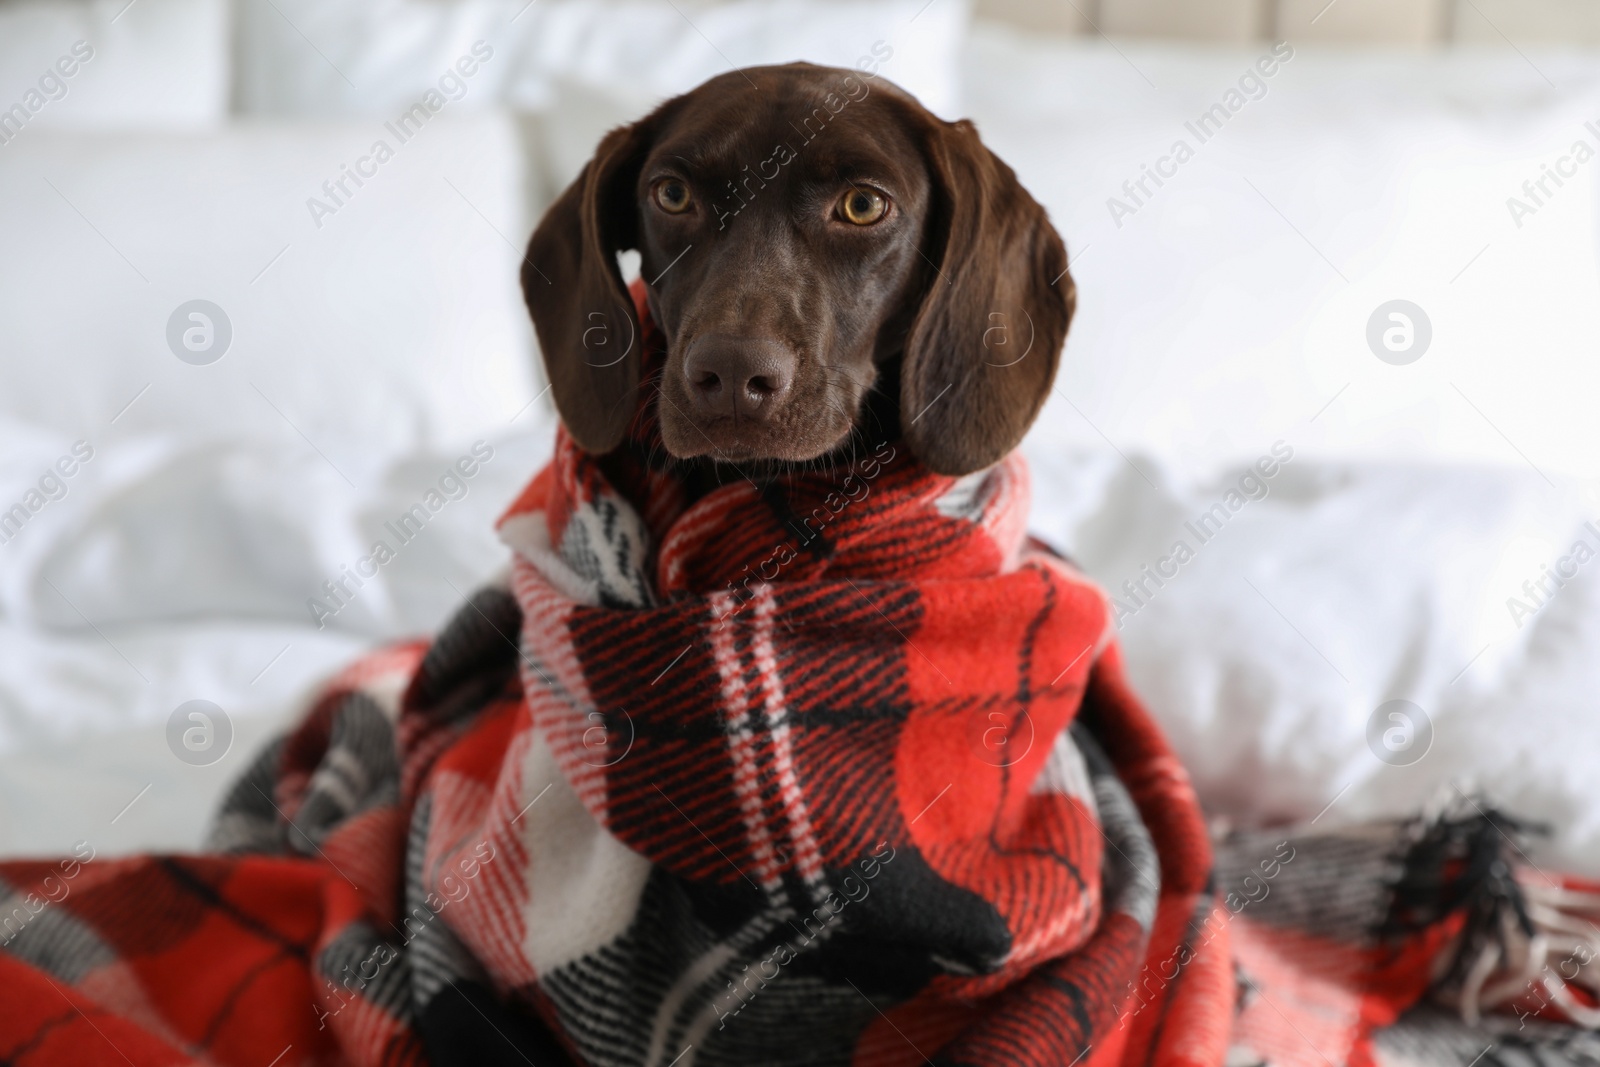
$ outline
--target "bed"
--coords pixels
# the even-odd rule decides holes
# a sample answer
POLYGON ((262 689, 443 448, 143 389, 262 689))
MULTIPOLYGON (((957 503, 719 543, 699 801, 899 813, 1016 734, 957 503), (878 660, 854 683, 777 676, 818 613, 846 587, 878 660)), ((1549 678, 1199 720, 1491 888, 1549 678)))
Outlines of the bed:
POLYGON ((1051 401, 1029 439, 1036 533, 1082 564, 1116 599, 1131 676, 1174 740, 1219 826, 1408 815, 1461 791, 1548 826, 1532 861, 1600 874, 1600 656, 1600 382, 1594 169, 1577 146, 1600 147, 1600 60, 1538 45, 1421 50, 1261 36, 1260 16, 1223 42, 1039 32, 1037 20, 977 18, 960 3, 757 1, 678 8, 668 2, 391 4, 145 0, 139 3, 0 4, 0 106, 21 103, 27 121, 0 124, 0 362, 0 855, 62 852, 84 839, 104 853, 196 847, 219 794, 316 682, 365 649, 432 630, 506 559, 490 524, 549 452, 555 421, 514 279, 526 234, 605 129, 729 66, 801 58, 846 65, 887 46, 885 72, 949 118, 968 114, 1049 210, 1070 248, 1081 307, 1051 401), (482 459, 415 538, 331 613, 315 608, 382 530, 472 454, 482 459), (441 105, 402 142, 388 126, 435 89, 441 105), (59 74, 79 40, 94 53, 59 74))

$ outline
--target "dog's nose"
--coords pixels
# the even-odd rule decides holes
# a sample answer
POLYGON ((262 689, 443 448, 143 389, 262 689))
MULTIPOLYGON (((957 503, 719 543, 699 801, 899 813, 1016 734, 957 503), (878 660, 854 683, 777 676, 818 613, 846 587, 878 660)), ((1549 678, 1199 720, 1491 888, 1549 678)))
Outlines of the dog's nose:
POLYGON ((698 411, 704 415, 748 417, 763 420, 770 417, 787 394, 794 380, 797 359, 790 350, 774 341, 709 334, 693 342, 686 355, 685 372, 690 394, 698 411))

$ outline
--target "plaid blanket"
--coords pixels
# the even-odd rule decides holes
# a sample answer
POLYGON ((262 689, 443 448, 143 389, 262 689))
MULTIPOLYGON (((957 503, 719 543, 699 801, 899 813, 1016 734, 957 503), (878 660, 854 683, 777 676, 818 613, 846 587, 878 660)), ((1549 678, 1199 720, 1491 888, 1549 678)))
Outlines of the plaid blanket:
POLYGON ((1438 1013, 1396 1022, 1430 990, 1512 1010, 1531 1062, 1600 1062, 1567 1023, 1594 1004, 1575 973, 1506 993, 1507 976, 1532 959, 1528 939, 1589 904, 1583 895, 1531 904, 1507 858, 1514 826, 1487 810, 1444 809, 1404 823, 1306 835, 1236 835, 1214 852, 1186 774, 1126 682, 1105 596, 1068 563, 1027 538, 1028 472, 1019 456, 965 479, 933 475, 894 441, 864 449, 847 468, 700 487, 662 459, 648 406, 621 451, 596 459, 561 433, 554 457, 500 521, 513 560, 507 576, 472 595, 433 642, 398 645, 353 665, 321 691, 299 727, 262 753, 225 799, 206 854, 0 863, 0 1064, 448 1065, 1090 1065, 1358 1067, 1377 1062, 1468 1063, 1478 1029, 1438 1013))

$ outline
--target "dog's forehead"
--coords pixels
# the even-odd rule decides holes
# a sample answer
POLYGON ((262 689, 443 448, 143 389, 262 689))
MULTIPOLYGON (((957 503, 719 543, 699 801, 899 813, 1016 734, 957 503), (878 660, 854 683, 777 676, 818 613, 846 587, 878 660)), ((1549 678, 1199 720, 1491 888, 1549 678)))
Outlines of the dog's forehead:
POLYGON ((795 177, 824 178, 873 175, 914 182, 922 170, 916 142, 904 122, 909 97, 883 79, 850 70, 797 64, 735 72, 715 78, 677 100, 658 132, 650 160, 662 163, 671 161, 696 174, 733 178, 776 156, 795 177))

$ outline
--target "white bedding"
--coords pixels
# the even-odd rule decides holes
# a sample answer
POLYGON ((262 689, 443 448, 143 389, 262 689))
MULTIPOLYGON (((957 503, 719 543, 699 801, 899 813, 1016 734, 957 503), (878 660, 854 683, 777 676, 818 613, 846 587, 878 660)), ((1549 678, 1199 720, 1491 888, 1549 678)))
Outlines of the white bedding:
MULTIPOLYGON (((1121 632, 1134 681, 1172 735, 1211 812, 1242 824, 1406 814, 1457 786, 1556 829, 1534 859, 1600 874, 1600 561, 1518 620, 1507 604, 1583 539, 1600 551, 1596 403, 1600 331, 1592 180, 1586 175, 1519 230, 1506 220, 1503 197, 1580 133, 1600 66, 1539 57, 1562 89, 1549 88, 1515 56, 1296 55, 1161 196, 1116 228, 1105 202, 1259 55, 1027 41, 982 31, 948 75, 991 143, 1050 208, 1074 253, 1081 306, 1058 387, 1030 439, 1037 531, 1074 556, 1129 607, 1121 632), (1405 368, 1378 361, 1362 336, 1375 304, 1402 295, 1432 310, 1436 355, 1405 368), (1411 700, 1432 726, 1427 755, 1404 767, 1376 756, 1367 728, 1384 703, 1411 700), (1227 519, 1204 544, 1184 526, 1220 503, 1227 519), (1246 467, 1278 446, 1293 455, 1241 489, 1246 467), (1194 558, 1163 565, 1186 537, 1194 558)), ((514 283, 517 242, 605 125, 625 118, 666 80, 555 77, 551 107, 531 117, 485 109, 433 125, 372 190, 319 230, 303 201, 373 134, 370 113, 340 94, 337 120, 302 114, 314 97, 252 82, 255 105, 281 118, 207 134, 70 135, 30 129, 0 155, 0 222, 10 223, 1 279, 0 512, 24 500, 80 438, 96 450, 0 549, 0 855, 57 851, 84 837, 102 851, 194 847, 217 794, 319 678, 377 642, 428 632, 505 559, 490 522, 547 455, 555 418, 540 388, 514 283), (308 601, 361 556, 386 522, 436 488, 478 440, 493 450, 415 539, 320 630, 308 601), (207 293, 236 312, 237 349, 209 368, 178 363, 165 349, 161 328, 174 304, 207 293), (236 733, 229 753, 210 767, 180 763, 165 740, 171 712, 195 698, 223 707, 236 733)))
MULTIPOLYGON (((1240 470, 1185 484, 1140 456, 1153 485, 1116 452, 1075 450, 1040 435, 1026 446, 1035 471, 1035 530, 1078 560, 1132 610, 1121 631, 1131 676, 1169 731, 1213 813, 1243 824, 1408 814, 1454 788, 1479 789, 1512 812, 1548 822, 1559 832, 1532 853, 1538 862, 1600 872, 1600 809, 1592 795, 1599 738, 1600 561, 1585 568, 1538 612, 1516 624, 1505 602, 1580 538, 1600 550, 1600 532, 1582 526, 1587 508, 1553 499, 1538 477, 1509 470, 1330 464, 1292 458, 1204 544, 1183 528, 1237 488, 1240 470), (1368 722, 1380 704, 1398 697, 1416 702, 1433 724, 1433 746, 1412 766, 1385 765, 1368 745, 1368 722), (1161 560, 1182 537, 1196 550, 1172 579, 1137 601, 1121 588, 1161 560)), ((194 847, 219 792, 319 679, 380 640, 429 632, 505 559, 488 525, 548 452, 549 425, 499 443, 468 497, 449 506, 416 543, 428 555, 401 556, 320 631, 295 595, 309 596, 338 563, 299 561, 313 572, 270 584, 252 579, 250 561, 216 542, 185 545, 191 566, 233 579, 215 595, 246 604, 281 584, 279 604, 263 601, 255 619, 212 611, 192 620, 85 623, 48 583, 37 591, 51 624, 0 626, 0 854, 49 852, 85 837, 108 851, 194 847), (231 751, 214 766, 184 766, 168 750, 164 731, 173 709, 195 698, 223 707, 237 731, 231 751)), ((307 530, 329 543, 360 539, 373 520, 403 510, 406 492, 360 499, 329 497, 307 512, 307 530)), ((216 487, 201 480, 187 487, 193 516, 216 487)), ((123 550, 161 563, 161 546, 143 542, 123 550)), ((55 578, 58 589, 81 563, 67 556, 55 578)), ((414 472, 447 465, 436 458, 407 464, 414 472)), ((124 500, 145 495, 138 483, 121 488, 124 500)))
POLYGON ((1093 424, 1063 403, 1054 412, 1080 444, 1143 449, 1201 474, 1221 459, 1252 456, 1279 436, 1325 457, 1534 465, 1589 480, 1600 477, 1600 361, 1575 355, 1600 350, 1597 162, 1565 164, 1574 174, 1532 213, 1513 216, 1506 202, 1555 165, 1580 141, 1600 156, 1600 62, 1593 57, 1463 50, 1423 53, 1296 48, 1283 60, 1267 45, 1208 50, 1136 42, 1052 44, 994 30, 974 35, 967 70, 968 108, 986 138, 1046 206, 1067 241, 1081 300, 1059 386, 1093 424), (1415 302, 1431 318, 1431 352, 1408 366, 1392 366, 1375 358, 1363 339, 1370 315, 1395 298, 1415 302), (1207 109, 1229 103, 1240 107, 1203 142, 1190 128, 1207 109), (1157 165, 1176 174, 1161 184, 1125 190, 1157 165), (1273 73, 1239 91, 1241 79, 1265 59, 1273 73), (1172 151, 1181 140, 1195 153, 1180 165, 1172 151))
POLYGON ((1600 873, 1600 807, 1592 792, 1600 762, 1600 528, 1593 503, 1558 496, 1533 472, 1481 467, 1327 463, 1295 456, 1271 478, 1240 481, 1251 468, 1174 486, 1155 469, 1153 487, 1114 452, 1078 455, 1030 442, 1036 477, 1035 528, 1072 554, 1125 607, 1120 634, 1134 685, 1170 733, 1210 812, 1240 825, 1406 816, 1461 790, 1551 827, 1556 833, 1531 853, 1537 862, 1600 873), (1540 606, 1523 589, 1581 541, 1596 555, 1540 606), (1388 730, 1409 728, 1379 711, 1392 700, 1409 700, 1412 736, 1381 740, 1388 730), (1531 605, 1529 614, 1507 610, 1512 596, 1531 605), (1174 547, 1181 540, 1194 554, 1180 565, 1174 547))
POLYGON ((101 627, 103 632, 51 632, 13 624, 0 628, 0 854, 60 853, 81 839, 112 853, 145 849, 192 849, 198 845, 209 812, 255 749, 290 722, 290 711, 315 682, 361 652, 369 642, 348 633, 282 623, 209 620, 202 622, 101 627), (234 732, 231 750, 209 767, 179 764, 166 744, 166 719, 182 702, 206 698, 227 710, 234 732))

